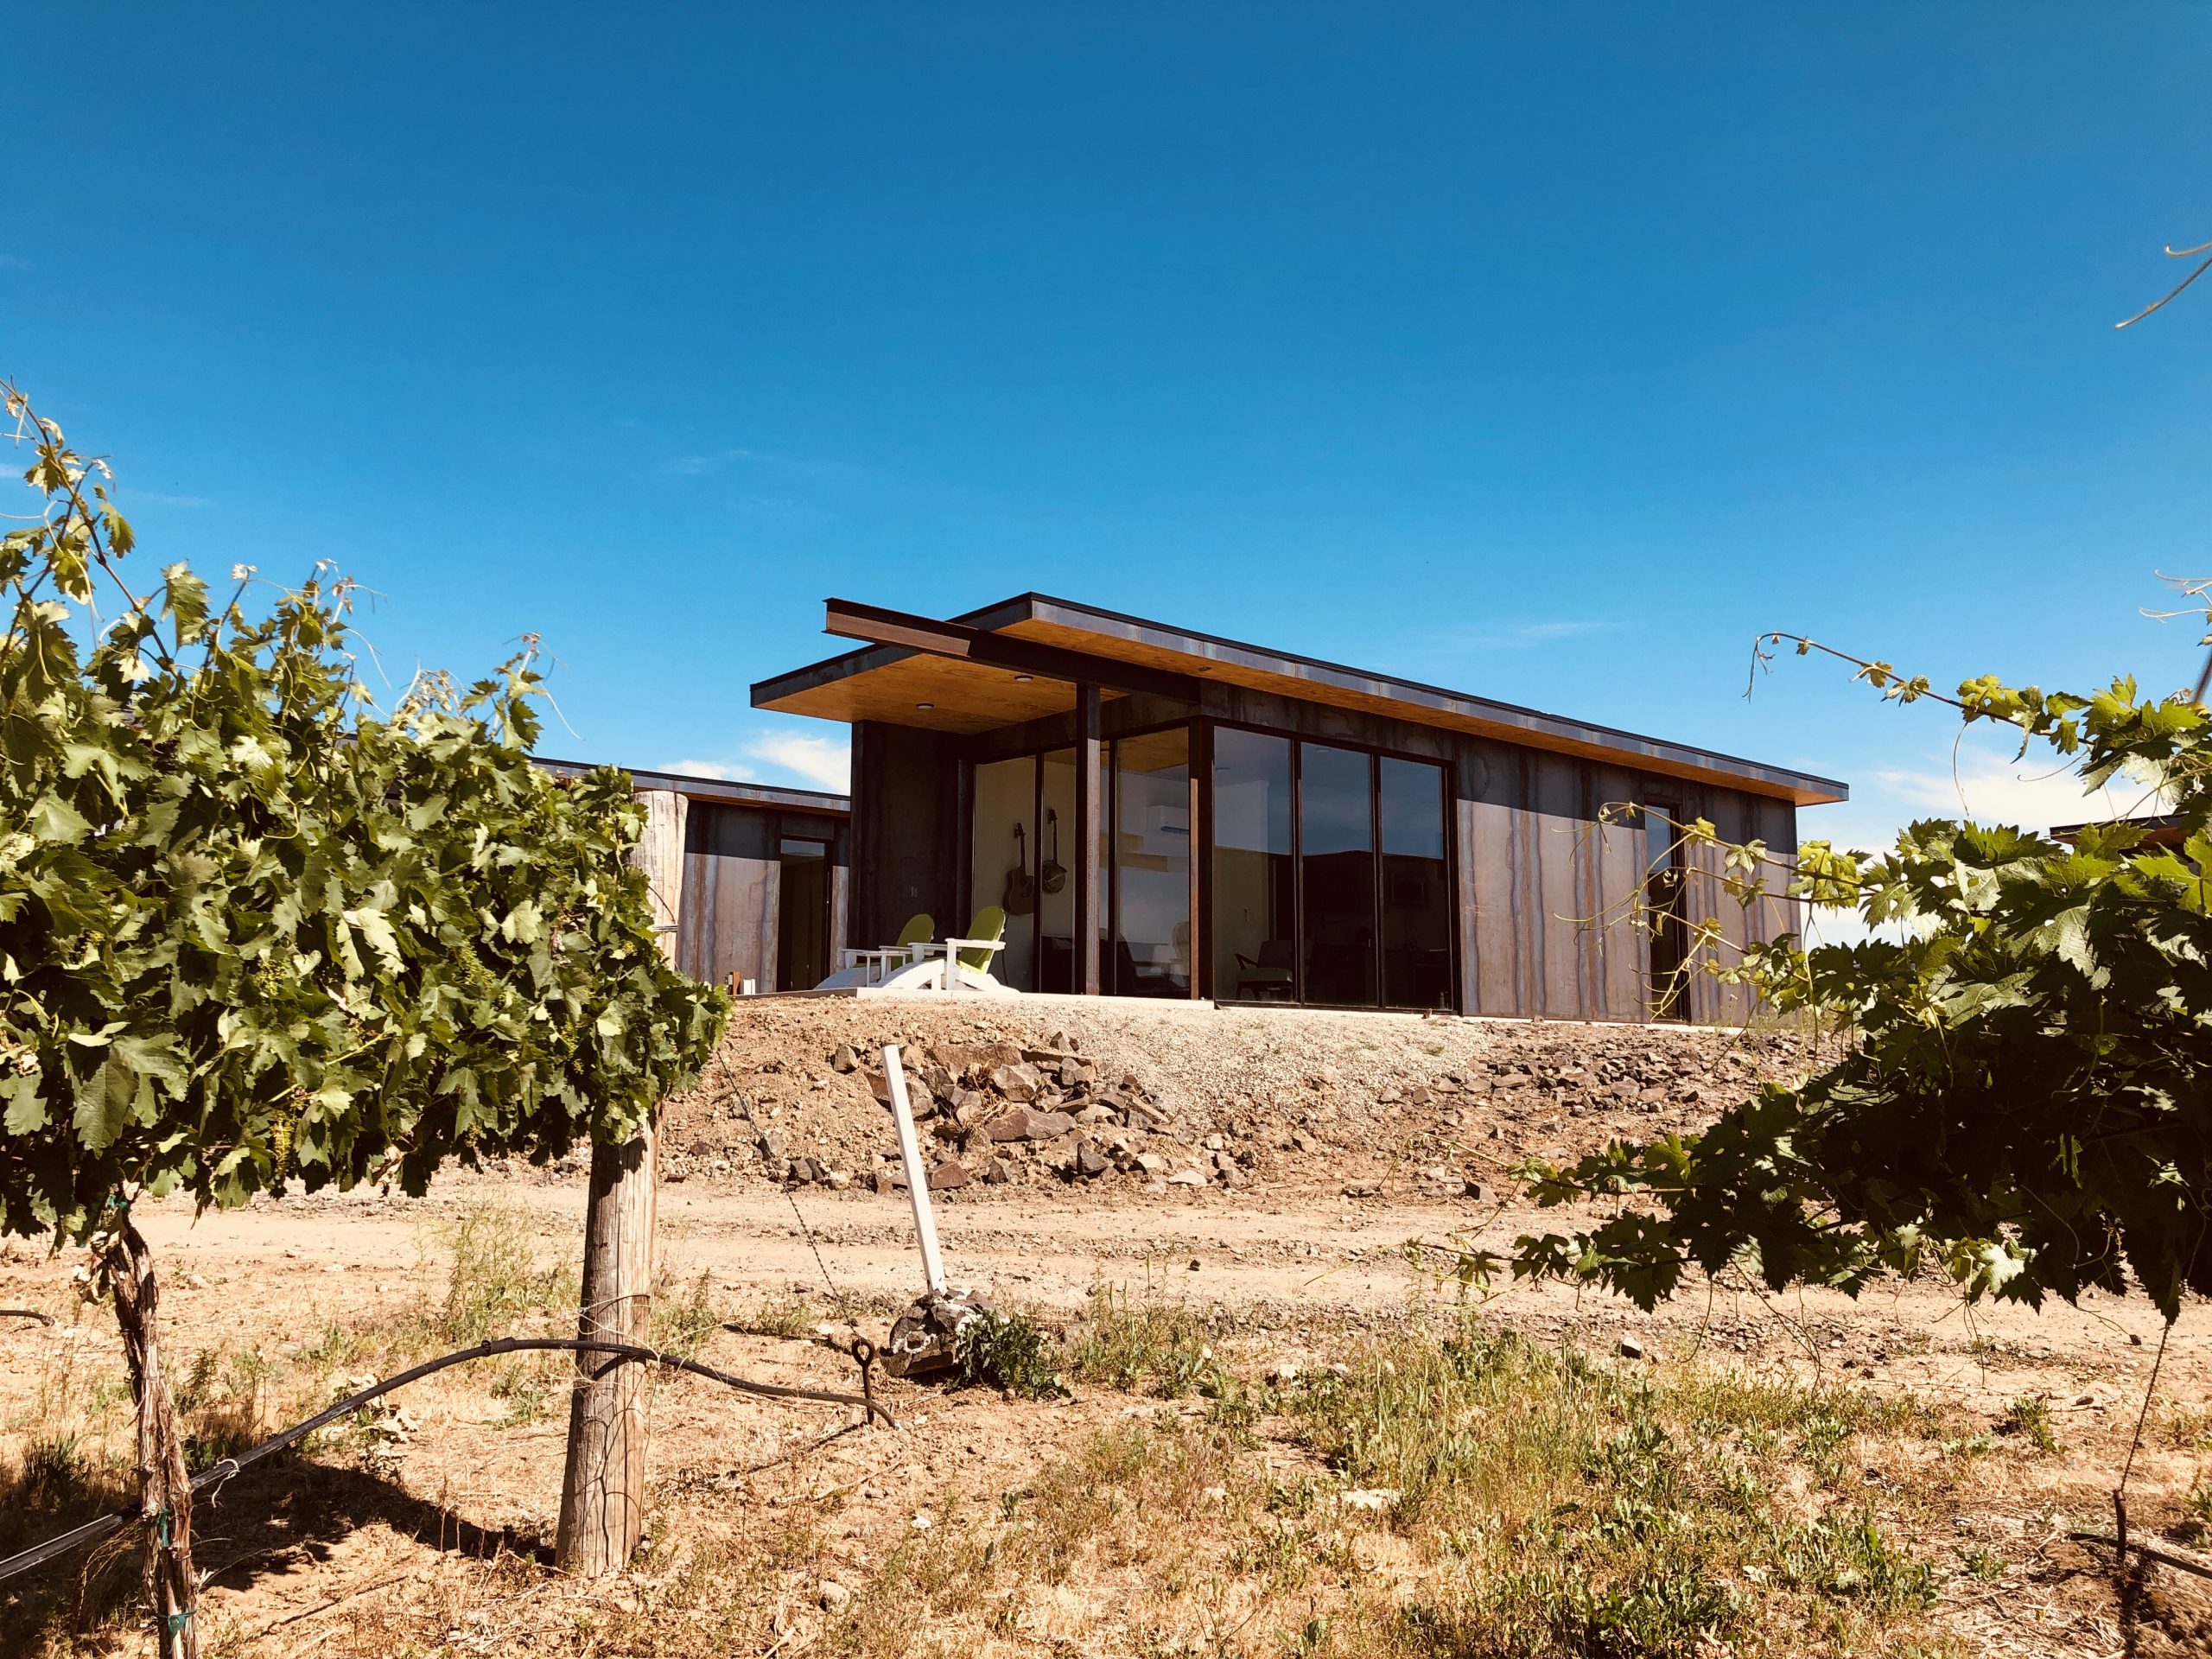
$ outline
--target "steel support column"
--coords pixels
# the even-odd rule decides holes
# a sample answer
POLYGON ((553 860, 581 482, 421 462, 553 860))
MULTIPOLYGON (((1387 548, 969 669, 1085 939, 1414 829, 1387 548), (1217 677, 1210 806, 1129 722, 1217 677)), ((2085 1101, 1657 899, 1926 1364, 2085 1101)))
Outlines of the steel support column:
POLYGON ((1076 988, 1083 995, 1096 995, 1102 993, 1101 928, 1104 891, 1100 855, 1103 786, 1099 689, 1096 683, 1085 682, 1077 685, 1075 816, 1077 842, 1075 931, 1076 988))

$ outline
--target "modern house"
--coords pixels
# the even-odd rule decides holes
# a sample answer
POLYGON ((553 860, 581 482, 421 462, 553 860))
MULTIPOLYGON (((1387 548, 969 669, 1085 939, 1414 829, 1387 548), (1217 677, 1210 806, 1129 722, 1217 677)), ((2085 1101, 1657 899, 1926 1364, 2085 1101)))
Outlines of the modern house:
POLYGON ((947 932, 989 904, 1008 912, 1000 976, 1021 990, 1624 1020, 1733 1018, 1738 994, 1709 979, 1674 974, 1690 931, 1710 918, 1736 944, 1796 926, 1795 906, 1776 896, 1745 907, 1685 877, 1685 854, 1667 823, 1707 817, 1726 840, 1760 839, 1782 859, 1796 850, 1797 807, 1847 798, 1841 783, 1032 594, 946 622, 831 600, 825 631, 865 642, 861 649, 754 685, 754 708, 846 722, 853 730, 849 931, 857 945, 889 942, 913 912, 930 912, 947 932), (1662 917, 1656 931, 1630 922, 1640 899, 1662 917))
MULTIPOLYGON (((673 887, 674 963, 683 972, 707 982, 772 990, 810 989, 834 971, 847 941, 846 922, 850 884, 849 801, 833 794, 633 769, 632 784, 651 810, 666 818, 671 849, 681 850, 666 886, 673 887)), ((577 762, 540 760, 549 771, 571 774, 588 769, 577 762)))

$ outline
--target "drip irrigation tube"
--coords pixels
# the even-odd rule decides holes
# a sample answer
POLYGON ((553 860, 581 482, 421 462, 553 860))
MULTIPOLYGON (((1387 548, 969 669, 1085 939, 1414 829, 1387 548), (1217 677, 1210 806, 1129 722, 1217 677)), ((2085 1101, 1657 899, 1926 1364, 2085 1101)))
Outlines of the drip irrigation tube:
POLYGON ((2068 1540, 2113 1548, 2118 1552, 2120 1566, 2124 1567, 2126 1555, 2129 1554, 2204 1578, 2212 1579, 2212 1566, 2130 1540, 2125 1541, 2113 1535, 2086 1531, 2070 1531, 2065 1535, 2068 1540))
MULTIPOLYGON (((194 1476, 190 1485, 194 1495, 230 1480, 246 1465, 291 1446, 312 1432, 406 1384, 464 1362, 509 1353, 546 1351, 599 1353, 664 1365, 756 1396, 856 1406, 895 1430, 899 1423, 874 1400, 870 1367, 875 1356, 872 1345, 856 1342, 853 1357, 861 1368, 863 1393, 860 1395, 749 1381, 695 1361, 640 1345, 592 1338, 509 1338, 494 1339, 420 1363, 346 1398, 307 1420, 194 1476)), ((135 1508, 107 1514, 0 1562, 1 1582, 108 1535, 140 1517, 135 1508)))

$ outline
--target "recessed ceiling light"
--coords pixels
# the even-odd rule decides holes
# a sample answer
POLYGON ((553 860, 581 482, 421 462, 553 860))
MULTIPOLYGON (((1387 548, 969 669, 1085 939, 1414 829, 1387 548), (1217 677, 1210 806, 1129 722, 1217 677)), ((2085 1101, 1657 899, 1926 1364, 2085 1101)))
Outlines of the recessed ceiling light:
POLYGON ((1015 683, 1032 683, 1035 676, 1026 673, 1019 673, 1014 676, 1015 683))
POLYGON ((933 702, 917 702, 914 706, 918 710, 932 710, 935 707, 933 702))

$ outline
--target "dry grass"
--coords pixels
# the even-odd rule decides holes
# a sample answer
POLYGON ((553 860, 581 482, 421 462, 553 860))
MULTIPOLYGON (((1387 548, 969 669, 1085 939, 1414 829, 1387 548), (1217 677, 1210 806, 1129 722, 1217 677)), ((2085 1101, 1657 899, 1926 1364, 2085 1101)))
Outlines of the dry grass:
MULTIPOLYGON (((1250 1339, 1185 1307, 1106 1287, 1056 1350, 1028 1356, 1079 1386, 1077 1407, 913 1396, 909 1414, 965 1412, 1037 1449, 1010 1480, 940 1480, 917 1522, 858 1507, 861 1484, 793 1461, 781 1497, 716 1476, 660 1481, 650 1552, 624 1580, 586 1587, 552 1576, 531 1536, 477 1535, 467 1548, 428 1550, 390 1516, 407 1493, 379 1472, 345 1537, 384 1540, 385 1563, 302 1569, 317 1598, 363 1594, 357 1608, 296 1629, 257 1611, 210 1613, 209 1659, 315 1649, 328 1659, 474 1654, 984 1656, 1006 1654, 1379 1656, 1383 1659, 1688 1659, 1855 1654, 1922 1659, 1964 1650, 1941 1633, 1941 1599, 2005 1581, 2020 1565, 1992 1543, 1955 1541, 1949 1525, 1989 1471, 2052 1456, 2049 1412, 2024 1397, 2000 1431, 1905 1399, 1545 1348, 1454 1311, 1379 1338, 1347 1333, 1323 1363, 1268 1367, 1250 1339)), ((517 1218, 484 1211, 447 1234, 444 1280, 425 1279, 411 1314, 372 1328, 331 1324, 289 1349, 242 1345, 193 1356, 180 1367, 179 1394, 202 1462, 329 1397, 356 1369, 379 1369, 412 1351, 563 1317, 574 1287, 541 1269, 517 1218)), ((98 1367, 58 1363, 0 1481, 0 1549, 45 1535, 124 1495, 129 1402, 98 1367)), ((0 1605, 0 1651, 68 1656, 135 1650, 132 1566, 116 1550, 0 1605)), ((690 1352, 733 1324, 762 1331, 797 1323, 785 1304, 724 1307, 705 1274, 664 1286, 656 1338, 690 1352)), ((375 1463, 389 1421, 346 1424, 237 1506, 290 1490, 312 1507, 375 1463)), ((505 1412, 475 1419, 493 1433, 545 1434, 565 1383, 562 1368, 512 1364, 452 1385, 487 1391, 505 1412)), ((869 1442, 875 1467, 921 1456, 888 1435, 869 1442)), ((2168 1435, 2200 1441, 2202 1423, 2176 1420, 2168 1435)))

